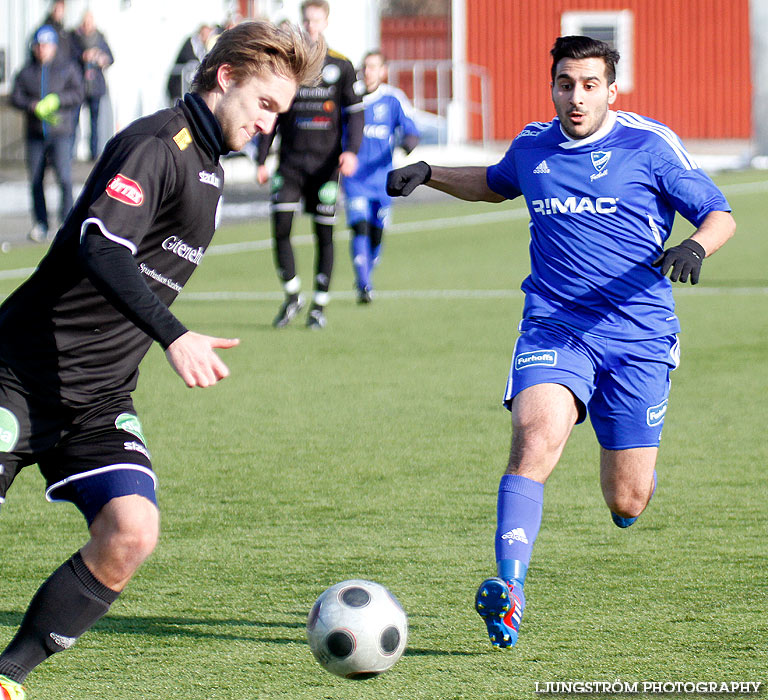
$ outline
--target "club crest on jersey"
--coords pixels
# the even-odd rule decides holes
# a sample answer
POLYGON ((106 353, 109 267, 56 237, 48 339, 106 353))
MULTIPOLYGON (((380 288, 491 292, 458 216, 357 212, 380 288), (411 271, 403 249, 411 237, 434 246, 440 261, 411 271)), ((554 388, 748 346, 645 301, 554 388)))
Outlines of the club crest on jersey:
POLYGON ((139 183, 119 173, 109 181, 106 190, 106 194, 116 200, 131 206, 141 206, 144 201, 144 193, 139 183))
POLYGON ((611 156, 611 151, 597 151, 590 153, 591 161, 593 166, 597 172, 590 176, 590 180, 592 181, 606 175, 608 171, 605 168, 611 156))
POLYGON ((374 120, 378 122, 383 122, 388 118, 389 112, 388 106, 385 103, 379 102, 373 105, 373 112, 374 120))
POLYGON ((323 67, 322 72, 322 78, 325 83, 330 84, 336 83, 339 79, 341 74, 340 68, 335 64, 328 64, 323 67))

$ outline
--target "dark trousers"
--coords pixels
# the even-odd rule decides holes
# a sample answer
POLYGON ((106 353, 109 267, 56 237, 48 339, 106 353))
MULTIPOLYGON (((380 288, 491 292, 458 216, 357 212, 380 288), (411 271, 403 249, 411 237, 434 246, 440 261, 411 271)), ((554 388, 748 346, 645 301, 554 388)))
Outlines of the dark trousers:
POLYGON ((90 118, 90 128, 89 147, 91 160, 95 161, 98 157, 100 152, 99 147, 99 135, 98 128, 100 107, 102 98, 98 96, 88 96, 85 100, 84 105, 88 110, 90 118))
POLYGON ((27 163, 30 182, 33 206, 33 214, 36 222, 48 229, 48 214, 45 200, 44 187, 44 177, 46 168, 49 164, 53 167, 61 192, 59 212, 59 222, 63 222, 73 203, 71 165, 71 138, 68 134, 40 139, 27 139, 27 163))

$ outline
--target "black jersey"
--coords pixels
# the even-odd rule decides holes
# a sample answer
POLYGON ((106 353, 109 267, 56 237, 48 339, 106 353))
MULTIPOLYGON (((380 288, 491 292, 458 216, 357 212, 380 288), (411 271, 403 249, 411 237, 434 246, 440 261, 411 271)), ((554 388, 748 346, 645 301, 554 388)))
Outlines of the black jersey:
POLYGON ((356 82, 355 69, 349 60, 340 54, 328 49, 322 71, 320 84, 312 86, 300 86, 289 111, 278 116, 272 135, 267 135, 260 141, 259 162, 264 162, 275 133, 280 132, 279 164, 308 172, 313 172, 328 163, 337 163, 339 155, 345 150, 357 153, 362 140, 363 118, 362 96, 365 86, 356 82), (359 119, 349 119, 353 115, 358 115, 359 119))
POLYGON ((189 95, 175 106, 138 120, 110 140, 51 248, 31 277, 0 306, 0 378, 16 383, 39 398, 75 405, 89 404, 96 396, 132 391, 136 385, 139 364, 153 340, 113 306, 89 279, 81 254, 81 236, 95 231, 130 250, 144 281, 164 305, 169 306, 200 263, 214 233, 223 185, 223 170, 218 161, 222 145, 210 138, 212 121, 219 140, 221 130, 199 96, 189 95))

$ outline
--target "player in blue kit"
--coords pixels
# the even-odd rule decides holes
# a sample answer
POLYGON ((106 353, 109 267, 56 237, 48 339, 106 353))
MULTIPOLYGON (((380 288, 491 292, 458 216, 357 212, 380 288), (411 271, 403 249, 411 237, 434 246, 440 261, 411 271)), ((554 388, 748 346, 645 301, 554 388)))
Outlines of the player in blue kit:
POLYGON ((372 273, 379 261, 383 230, 389 223, 391 198, 386 193, 386 176, 392 165, 392 153, 397 144, 409 154, 419 142, 419 132, 410 115, 411 108, 404 94, 386 83, 387 68, 385 59, 381 51, 370 51, 363 59, 363 78, 367 91, 363 98, 365 123, 362 142, 358 155, 358 170, 352 175, 344 178, 343 183, 346 199, 347 222, 352 230, 351 253, 356 280, 357 298, 359 303, 369 303, 372 299, 372 273))
POLYGON ((501 161, 490 167, 433 168, 423 162, 390 172, 387 187, 391 195, 407 195, 421 183, 465 200, 497 202, 523 195, 530 213, 530 275, 524 280, 525 304, 503 402, 512 414, 513 434, 509 462, 498 491, 495 549, 498 575, 481 583, 475 601, 494 647, 515 645, 525 603, 524 584, 533 546, 541 524, 544 484, 558 462, 573 427, 589 416, 600 445, 600 483, 615 525, 628 528, 644 510, 656 489, 655 465, 670 387, 669 373, 679 364, 678 330, 670 281, 698 283, 702 261, 722 246, 736 230, 728 202, 709 177, 700 170, 671 129, 649 118, 610 109, 617 96, 614 67, 620 56, 605 43, 582 36, 558 37, 552 50, 551 95, 558 116, 549 123, 529 123, 516 138, 501 161), (677 211, 697 228, 688 239, 664 250, 677 211))

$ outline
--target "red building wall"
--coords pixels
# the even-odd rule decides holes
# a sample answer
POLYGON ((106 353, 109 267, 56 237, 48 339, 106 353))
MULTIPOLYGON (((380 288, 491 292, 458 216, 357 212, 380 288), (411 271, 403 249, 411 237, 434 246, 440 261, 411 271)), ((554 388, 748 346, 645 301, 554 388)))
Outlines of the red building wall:
POLYGON ((402 59, 410 60, 421 59, 427 59, 434 60, 451 58, 451 19, 447 16, 412 16, 408 17, 382 17, 380 29, 381 37, 381 49, 389 60, 402 59))
MULTIPOLYGON (((452 52, 451 33, 451 18, 447 16, 399 16, 397 17, 382 17, 380 29, 381 41, 380 49, 388 60, 450 60, 452 52)), ((390 79, 413 100, 414 96, 413 75, 407 71, 396 75, 390 75, 390 79)), ((428 102, 437 98, 437 75, 435 71, 424 71, 424 97, 428 102)))
MULTIPOLYGON (((548 121, 555 115, 549 94, 550 68, 549 50, 560 31, 561 14, 566 11, 631 10, 634 16, 634 90, 628 94, 620 94, 614 108, 637 112, 664 122, 683 138, 692 139, 750 138, 751 134, 751 83, 748 0, 536 0, 530 3, 511 0, 466 0, 467 62, 487 67, 492 77, 495 140, 512 139, 527 122, 535 120, 548 121)), ((472 136, 477 139, 480 130, 475 122, 472 126, 472 136)))

